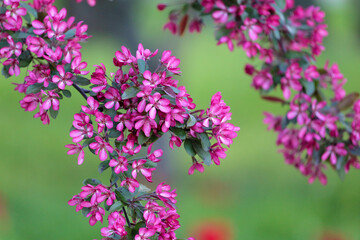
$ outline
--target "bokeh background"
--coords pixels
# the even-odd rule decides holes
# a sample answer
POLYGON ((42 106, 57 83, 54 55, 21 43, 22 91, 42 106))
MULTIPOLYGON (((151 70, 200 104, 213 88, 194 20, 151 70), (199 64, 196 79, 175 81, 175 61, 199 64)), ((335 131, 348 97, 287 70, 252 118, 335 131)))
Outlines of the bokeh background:
MULTIPOLYGON (((107 67, 111 65, 114 52, 124 44, 135 51, 138 43, 142 42, 146 48, 161 50, 171 49, 174 55, 180 58, 183 75, 179 80, 185 85, 199 107, 206 108, 214 92, 221 91, 227 104, 231 106, 233 114, 232 122, 242 128, 239 135, 220 166, 211 166, 202 174, 187 175, 187 170, 190 166, 190 160, 182 149, 165 153, 164 162, 157 181, 166 181, 178 190, 178 210, 183 228, 178 231, 178 237, 198 236, 198 240, 351 240, 360 239, 360 172, 352 169, 343 183, 333 171, 326 171, 329 179, 326 188, 317 183, 309 185, 304 177, 290 166, 286 165, 275 144, 276 134, 266 131, 262 111, 284 112, 281 107, 262 101, 250 85, 250 78, 243 73, 244 64, 248 61, 241 49, 230 52, 223 46, 217 47, 213 35, 213 27, 209 22, 202 34, 188 34, 180 38, 162 31, 162 26, 167 18, 166 13, 156 11, 156 1, 113 0, 115 1, 100 0, 97 7, 91 8, 84 3, 79 5, 73 4, 74 0, 57 1, 58 7, 66 6, 73 15, 89 24, 89 33, 94 36, 84 45, 83 58, 90 63, 90 70, 95 69, 91 66, 103 62, 107 67)), ((12 82, 21 82, 21 78, 5 79, 0 76, 0 137, 0 240, 91 239, 100 238, 101 224, 91 227, 81 213, 76 213, 74 207, 67 206, 67 201, 80 190, 82 179, 89 177, 100 177, 97 171, 98 159, 87 156, 84 164, 78 167, 76 157, 66 155, 65 145, 71 142, 68 132, 72 122, 72 117, 84 102, 76 93, 71 100, 62 100, 59 117, 48 126, 43 126, 39 120, 32 118, 33 113, 23 112, 18 103, 22 96, 13 91, 12 82)), ((315 1, 326 11, 329 36, 325 41, 326 50, 318 62, 323 65, 328 58, 332 62, 337 62, 348 81, 345 90, 350 91, 360 91, 360 48, 360 26, 358 16, 360 5, 358 0, 315 1)))

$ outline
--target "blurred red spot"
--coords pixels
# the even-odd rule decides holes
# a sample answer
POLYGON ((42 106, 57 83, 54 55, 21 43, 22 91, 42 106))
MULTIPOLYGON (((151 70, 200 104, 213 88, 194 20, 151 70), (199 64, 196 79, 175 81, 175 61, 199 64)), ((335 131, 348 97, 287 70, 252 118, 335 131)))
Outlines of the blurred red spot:
POLYGON ((234 238, 233 229, 232 225, 222 220, 205 220, 194 226, 191 235, 193 237, 197 240, 233 240, 234 238))
POLYGON ((325 232, 320 236, 319 240, 348 240, 345 237, 338 233, 332 232, 325 232))

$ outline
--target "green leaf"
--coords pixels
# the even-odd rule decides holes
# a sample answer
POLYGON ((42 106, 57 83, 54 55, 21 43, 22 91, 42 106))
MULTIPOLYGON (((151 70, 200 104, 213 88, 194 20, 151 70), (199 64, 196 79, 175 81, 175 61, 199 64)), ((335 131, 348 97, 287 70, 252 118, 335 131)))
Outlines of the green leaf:
POLYGON ((107 161, 103 161, 99 164, 98 169, 98 171, 100 174, 110 167, 109 164, 110 160, 105 160, 107 161))
POLYGON ((305 81, 302 82, 303 85, 305 89, 306 94, 310 96, 312 96, 314 94, 315 90, 315 86, 314 82, 310 82, 305 80, 305 81))
POLYGON ((83 183, 84 185, 88 185, 89 184, 93 186, 97 186, 97 185, 101 184, 101 181, 97 179, 93 178, 88 178, 84 180, 83 183))
POLYGON ((108 132, 108 136, 111 138, 118 138, 121 134, 122 133, 117 130, 113 128, 114 129, 110 129, 108 132))
POLYGON ((142 145, 148 141, 150 137, 146 137, 144 133, 141 131, 138 137, 138 141, 139 145, 142 145))
POLYGON ((3 67, 2 70, 2 75, 6 78, 8 78, 12 76, 9 74, 9 70, 10 66, 8 65, 7 65, 3 67))
POLYGON ((72 81, 76 84, 80 86, 86 86, 90 84, 90 80, 80 75, 77 75, 75 79, 72 81))
POLYGON ((196 155, 196 152, 193 146, 193 141, 189 139, 186 139, 184 143, 184 147, 188 155, 190 155, 192 157, 196 155))
POLYGON ((202 147, 201 143, 198 141, 193 141, 193 145, 194 149, 196 152, 204 162, 205 165, 210 166, 211 164, 211 156, 209 152, 204 150, 202 147))
POLYGON ((172 132, 182 140, 185 140, 186 138, 186 134, 187 136, 185 129, 181 128, 172 127, 170 128, 171 132, 172 132))
POLYGON ((71 92, 68 90, 62 90, 63 95, 68 98, 72 97, 71 96, 71 92))
POLYGON ((344 180, 345 178, 345 163, 346 165, 345 157, 343 156, 339 156, 341 157, 338 157, 336 164, 336 169, 339 176, 341 180, 344 180))
POLYGON ((147 69, 148 68, 146 63, 147 62, 141 59, 139 59, 137 60, 138 66, 140 73, 144 73, 147 69))
POLYGON ((131 197, 131 193, 128 191, 129 190, 123 187, 120 187, 115 190, 115 194, 118 201, 119 199, 125 206, 128 205, 128 199, 132 198, 131 197))
POLYGON ((139 188, 136 188, 134 193, 132 193, 132 196, 140 196, 144 194, 148 193, 152 190, 150 189, 144 185, 143 184, 139 184, 139 188))
POLYGON ((36 93, 40 92, 41 88, 42 90, 43 84, 41 83, 36 83, 27 87, 26 94, 36 93))
POLYGON ((189 114, 189 118, 187 122, 187 127, 191 127, 195 125, 197 121, 196 119, 193 115, 189 114))
POLYGON ((6 7, 2 7, 4 6, 0 7, 0 14, 5 14, 6 11, 6 7))
POLYGON ((280 9, 284 9, 286 5, 286 4, 285 0, 275 0, 276 4, 280 9))
POLYGON ((199 133, 198 132, 197 137, 200 139, 202 148, 205 150, 203 151, 209 151, 209 150, 211 146, 211 145, 208 135, 205 133, 199 133))
POLYGON ((20 6, 26 8, 27 12, 34 16, 35 19, 39 18, 38 17, 37 11, 27 3, 21 2, 20 1, 20 6))
POLYGON ((116 202, 110 207, 109 212, 113 212, 119 210, 123 207, 124 207, 124 206, 123 202, 119 201, 116 202))
POLYGON ((27 50, 28 51, 23 51, 19 57, 18 59, 19 61, 19 67, 24 68, 22 67, 27 67, 31 62, 33 59, 29 51, 27 50))
POLYGON ((140 89, 139 89, 135 87, 131 87, 127 88, 124 92, 121 97, 122 97, 122 100, 128 99, 132 98, 136 96, 139 91, 140 93, 140 89))
POLYGON ((84 208, 86 207, 82 208, 82 215, 85 217, 87 217, 88 213, 89 214, 91 210, 91 208, 84 208))
MULTIPOLYGON (((83 143, 83 145, 82 143, 83 147, 85 147, 89 145, 91 145, 89 144, 95 142, 95 138, 88 138, 90 139, 86 139, 83 143)), ((74 129, 70 129, 70 131, 75 130, 75 127, 74 129)))
POLYGON ((15 39, 24 39, 28 37, 29 36, 35 36, 34 34, 22 32, 19 32, 12 34, 12 37, 15 39))
POLYGON ((59 112, 60 111, 56 111, 51 107, 49 110, 50 116, 54 119, 56 119, 59 112))
POLYGON ((360 147, 359 146, 354 148, 350 150, 349 149, 349 153, 356 156, 360 156, 360 147))
POLYGON ((65 33, 65 39, 69 39, 74 37, 76 33, 76 29, 74 28, 72 29, 71 29, 65 33))

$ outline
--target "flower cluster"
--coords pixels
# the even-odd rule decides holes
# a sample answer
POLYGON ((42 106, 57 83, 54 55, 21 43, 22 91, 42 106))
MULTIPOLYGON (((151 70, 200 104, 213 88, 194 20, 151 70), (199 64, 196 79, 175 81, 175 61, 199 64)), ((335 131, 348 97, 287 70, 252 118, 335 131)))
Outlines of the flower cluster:
POLYGON ((220 93, 216 93, 211 100, 210 107, 205 110, 194 110, 196 106, 184 86, 178 86, 178 81, 174 77, 180 75, 180 60, 173 56, 170 51, 164 51, 161 55, 157 69, 153 71, 149 70, 148 62, 158 54, 158 50, 153 52, 139 44, 137 51, 134 55, 124 46, 114 56, 112 69, 115 71, 110 71, 102 64, 98 65, 89 80, 91 84, 87 99, 87 105, 82 106, 81 112, 74 115, 73 125, 70 134, 74 143, 66 146, 69 150, 67 154, 79 154, 78 164, 82 164, 84 160, 84 148, 88 147, 91 152, 99 157, 101 162, 99 168, 100 173, 111 168, 111 185, 107 187, 100 184, 98 180, 91 180, 94 186, 85 185, 83 192, 73 197, 69 204, 73 205, 77 204, 77 210, 87 208, 83 212, 90 220, 91 225, 102 220, 106 209, 113 213, 109 217, 109 226, 102 229, 102 236, 107 237, 120 237, 131 233, 125 230, 126 223, 129 227, 136 226, 136 231, 135 239, 146 239, 154 235, 159 239, 176 239, 175 230, 180 227, 175 207, 176 190, 171 190, 170 186, 163 183, 159 184, 155 192, 150 192, 145 186, 140 183, 138 175, 142 175, 148 182, 152 182, 152 175, 163 154, 163 149, 152 150, 153 143, 165 133, 169 133, 169 144, 171 148, 183 146, 192 159, 192 164, 189 170, 189 174, 193 174, 194 170, 204 171, 203 165, 220 164, 220 158, 225 158, 227 149, 232 143, 237 134, 239 128, 230 123, 231 116, 230 109, 224 102, 220 93), (146 156, 138 157, 142 148, 147 148, 146 156), (104 209, 98 205, 107 199, 104 209), (147 201, 146 206, 142 205, 141 201, 147 201))
POLYGON ((18 76, 21 72, 20 68, 24 68, 28 69, 23 83, 17 84, 16 90, 26 95, 20 102, 21 107, 26 111, 31 111, 38 110, 34 117, 40 118, 44 125, 50 122, 49 115, 55 118, 59 110, 59 100, 64 96, 70 97, 70 92, 64 88, 72 85, 82 79, 80 75, 85 75, 89 72, 82 70, 88 65, 81 61, 81 55, 80 51, 82 47, 80 43, 86 40, 89 36, 86 34, 87 26, 81 22, 76 23, 74 17, 66 18, 67 12, 65 8, 59 11, 56 7, 52 5, 54 1, 46 1, 36 0, 31 4, 26 3, 26 1, 10 0, 8 1, 2 1, 2 11, 0 18, 2 23, 0 26, 1 31, 0 40, 0 59, 4 59, 3 63, 3 76, 8 77, 13 75, 18 76))
MULTIPOLYGON (((158 68, 151 72, 147 62, 158 55, 158 50, 153 52, 139 44, 137 51, 134 55, 125 46, 115 53, 111 72, 102 64, 98 65, 89 79, 85 77, 89 72, 85 70, 87 63, 82 61, 81 44, 89 37, 86 33, 88 27, 81 22, 76 23, 74 17, 66 18, 67 13, 66 9, 58 10, 53 4, 55 0, 35 0, 31 3, 18 0, 0 0, 1 10, 0 58, 3 66, 2 74, 6 77, 19 76, 22 68, 27 68, 23 83, 16 84, 15 90, 26 95, 19 103, 26 111, 38 110, 34 117, 40 118, 43 124, 49 124, 50 116, 56 119, 63 96, 70 98, 72 93, 67 89, 70 85, 85 98, 87 104, 81 107, 81 111, 75 115, 70 133, 73 143, 66 145, 69 154, 78 154, 78 165, 85 161, 85 148, 100 158, 99 173, 110 168, 110 185, 105 185, 95 179, 85 179, 82 191, 69 201, 69 205, 76 206, 76 211, 81 211, 89 220, 90 226, 103 221, 108 210, 108 226, 101 229, 101 234, 107 239, 119 239, 125 236, 129 239, 176 239, 175 230, 180 227, 175 206, 176 190, 161 182, 153 192, 140 182, 141 174, 147 182, 152 182, 152 176, 163 153, 162 149, 152 150, 153 143, 164 134, 168 134, 170 148, 183 146, 191 158, 189 174, 193 174, 194 170, 204 171, 203 165, 220 164, 219 158, 225 158, 227 149, 237 135, 239 128, 230 123, 231 116, 230 109, 224 102, 220 93, 214 95, 207 110, 195 110, 196 106, 184 86, 178 86, 178 81, 173 78, 181 73, 179 66, 180 60, 172 55, 171 51, 164 51, 160 57, 158 68), (147 148, 146 156, 138 157, 142 148, 147 148)), ((87 1, 94 6, 96 1, 87 1)))
MULTIPOLYGON (((323 185, 328 181, 323 171, 327 162, 342 175, 349 170, 349 166, 359 167, 357 158, 360 154, 358 131, 356 126, 356 111, 347 111, 356 101, 358 94, 353 93, 347 95, 343 87, 346 81, 336 64, 329 66, 328 62, 324 67, 316 67, 316 58, 324 49, 322 42, 324 37, 328 35, 324 21, 325 13, 321 11, 319 7, 312 6, 305 8, 295 5, 293 0, 246 0, 236 1, 214 0, 193 0, 170 12, 169 21, 163 27, 174 34, 183 34, 187 26, 190 32, 201 29, 204 16, 209 16, 216 25, 218 44, 226 44, 232 52, 235 47, 241 47, 249 58, 257 58, 263 63, 258 69, 248 63, 245 67, 245 73, 253 77, 252 86, 259 91, 264 100, 281 103, 289 108, 285 116, 274 116, 270 113, 266 113, 265 123, 269 124, 269 128, 279 133, 277 144, 283 147, 280 151, 284 156, 286 163, 293 165, 309 178, 311 184, 317 177, 323 185), (283 97, 268 95, 276 89, 280 89, 283 97), (327 99, 327 92, 332 92, 334 97, 327 99)), ((157 9, 162 10, 169 7, 165 4, 160 4, 157 9)))

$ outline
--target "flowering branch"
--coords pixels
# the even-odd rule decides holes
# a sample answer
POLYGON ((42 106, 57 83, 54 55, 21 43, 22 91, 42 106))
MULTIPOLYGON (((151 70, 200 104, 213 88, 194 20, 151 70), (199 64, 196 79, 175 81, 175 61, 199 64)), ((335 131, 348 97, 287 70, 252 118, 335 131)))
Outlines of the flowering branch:
POLYGON ((217 45, 226 44, 231 51, 236 47, 242 47, 249 59, 257 58, 263 63, 258 69, 248 63, 245 67, 245 73, 253 77, 252 86, 259 91, 264 100, 282 104, 287 107, 285 116, 274 116, 270 113, 264 113, 266 117, 264 121, 273 130, 278 133, 277 145, 282 146, 280 151, 284 156, 286 163, 294 166, 304 175, 309 177, 309 183, 313 182, 317 177, 324 186, 328 180, 323 172, 327 163, 342 176, 352 167, 360 169, 360 163, 358 159, 360 155, 360 101, 357 93, 351 93, 347 95, 343 87, 347 81, 340 72, 336 64, 330 66, 327 62, 324 67, 316 67, 316 57, 320 55, 324 48, 321 41, 328 34, 324 22, 325 13, 318 7, 311 6, 307 8, 295 5, 293 0, 191 0, 191 1, 157 5, 159 10, 163 10, 174 5, 169 15, 169 21, 163 27, 174 34, 182 35, 187 28, 192 32, 200 32, 203 26, 203 19, 209 16, 216 26, 217 45), (269 94, 280 88, 283 97, 274 96, 269 94), (325 91, 334 94, 331 99, 326 99, 325 91))
POLYGON ((98 156, 101 162, 98 169, 100 173, 108 170, 110 181, 109 186, 93 178, 86 179, 80 193, 74 196, 68 203, 89 218, 89 224, 94 225, 98 222, 102 223, 107 211, 108 225, 101 229, 101 235, 107 239, 176 239, 175 230, 180 227, 175 205, 176 190, 163 182, 152 191, 138 181, 138 174, 143 175, 148 182, 152 182, 152 175, 163 153, 162 149, 152 150, 153 143, 166 133, 170 133, 169 148, 184 146, 192 161, 188 174, 193 174, 195 170, 204 172, 204 165, 220 164, 220 160, 226 157, 226 152, 237 135, 239 128, 230 123, 231 117, 230 108, 224 102, 220 93, 214 94, 207 110, 194 110, 196 106, 184 87, 178 85, 176 78, 181 73, 179 67, 180 61, 169 50, 162 53, 159 67, 154 71, 149 70, 148 62, 157 55, 158 50, 152 52, 139 44, 135 56, 124 45, 115 55, 111 72, 101 63, 91 75, 90 79, 85 77, 89 72, 84 70, 88 64, 82 61, 81 44, 89 37, 86 33, 88 27, 81 22, 75 23, 75 17, 66 18, 67 13, 66 9, 57 10, 52 0, 36 0, 32 3, 16 0, 0 0, 1 5, 0 14, 1 24, 0 47, 0 59, 4 59, 2 72, 5 77, 20 75, 21 68, 27 68, 27 75, 22 83, 16 84, 16 90, 26 96, 19 102, 26 112, 38 110, 34 117, 40 118, 43 124, 50 124, 50 117, 55 119, 59 111, 60 101, 64 96, 70 99, 71 93, 66 87, 73 86, 86 100, 87 104, 82 106, 80 112, 75 114, 70 136, 74 144, 67 144, 68 154, 78 154, 78 165, 82 164, 85 158, 85 149, 98 156), (147 148, 147 156, 139 156, 141 148, 147 148))

